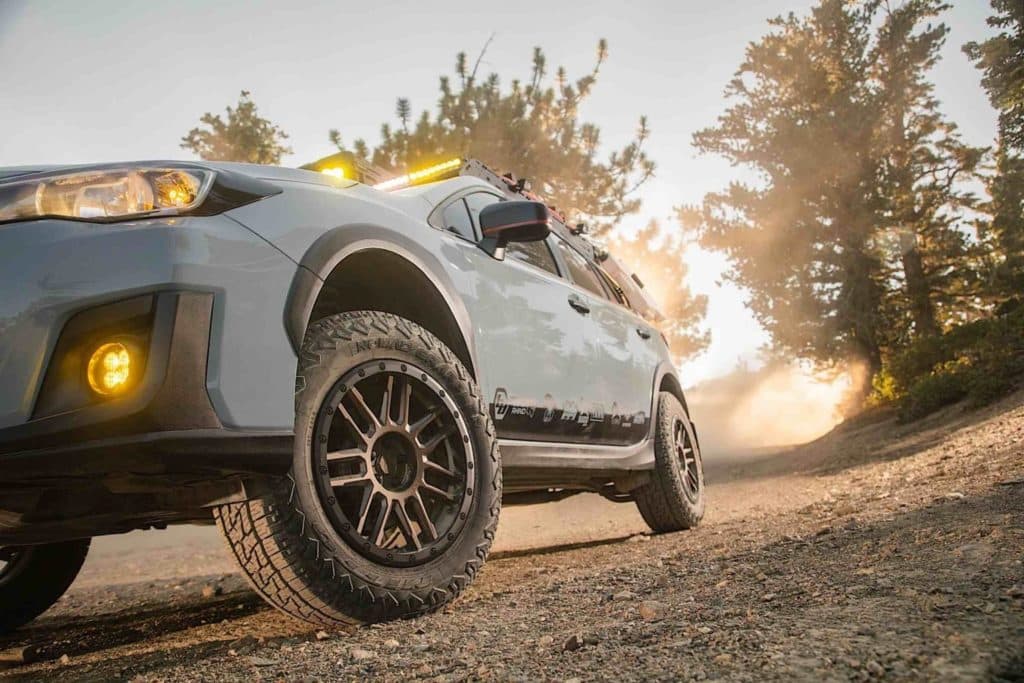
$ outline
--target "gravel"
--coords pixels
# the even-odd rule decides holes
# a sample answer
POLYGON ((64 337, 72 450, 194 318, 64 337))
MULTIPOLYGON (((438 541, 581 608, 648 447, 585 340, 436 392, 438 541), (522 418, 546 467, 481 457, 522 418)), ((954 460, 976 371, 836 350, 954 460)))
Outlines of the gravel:
POLYGON ((809 445, 757 460, 708 462, 709 500, 707 522, 695 531, 661 536, 624 536, 494 554, 472 588, 456 604, 425 618, 362 628, 323 630, 290 619, 266 607, 236 574, 222 574, 220 564, 196 565, 195 576, 77 587, 35 624, 0 642, 0 652, 32 646, 33 662, 10 664, 0 675, 25 679, 174 681, 295 680, 731 680, 1020 680, 1024 672, 1024 490, 1024 393, 980 413, 947 410, 912 428, 887 420, 845 426, 809 445))

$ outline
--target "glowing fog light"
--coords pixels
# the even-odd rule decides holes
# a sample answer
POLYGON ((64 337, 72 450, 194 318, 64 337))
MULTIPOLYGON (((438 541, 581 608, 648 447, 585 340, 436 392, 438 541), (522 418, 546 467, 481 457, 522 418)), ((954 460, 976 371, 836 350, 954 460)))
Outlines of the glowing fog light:
POLYGON ((90 358, 87 369, 87 377, 90 388, 98 394, 108 396, 122 392, 127 388, 132 374, 132 359, 131 354, 126 346, 118 342, 110 342, 102 345, 96 349, 90 358))

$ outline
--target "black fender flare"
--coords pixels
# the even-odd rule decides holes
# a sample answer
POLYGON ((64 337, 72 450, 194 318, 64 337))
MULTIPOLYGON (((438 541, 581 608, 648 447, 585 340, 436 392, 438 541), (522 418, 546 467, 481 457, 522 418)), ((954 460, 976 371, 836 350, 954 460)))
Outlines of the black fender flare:
POLYGON ((479 366, 472 323, 463 301, 436 254, 402 232, 380 225, 365 223, 358 223, 336 227, 322 234, 304 254, 292 282, 287 299, 284 324, 294 350, 298 353, 315 304, 331 273, 347 258, 359 252, 374 250, 389 252, 404 260, 421 273, 434 287, 443 299, 454 319, 468 351, 472 365, 469 369, 479 380, 479 366))

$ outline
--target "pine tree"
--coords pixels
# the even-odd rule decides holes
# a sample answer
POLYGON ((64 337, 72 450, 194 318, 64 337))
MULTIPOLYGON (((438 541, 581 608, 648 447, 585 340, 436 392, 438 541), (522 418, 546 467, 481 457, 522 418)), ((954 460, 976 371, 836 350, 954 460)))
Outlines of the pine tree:
MULTIPOLYGON (((634 140, 602 160, 600 153, 600 130, 595 124, 579 121, 579 107, 592 92, 607 55, 607 44, 603 40, 598 43, 596 62, 590 73, 572 81, 563 69, 556 70, 554 82, 549 83, 546 58, 541 48, 534 48, 531 74, 528 81, 512 80, 505 90, 498 75, 479 76, 480 57, 471 68, 464 52, 457 55, 454 80, 446 75, 440 78, 440 95, 436 112, 423 111, 414 121, 410 101, 399 98, 397 108, 398 128, 386 123, 381 126, 381 141, 371 150, 364 140, 356 140, 351 151, 381 168, 402 172, 454 157, 479 158, 493 168, 532 180, 536 191, 575 222, 587 222, 595 234, 603 233, 640 207, 636 191, 654 173, 654 164, 643 149, 649 135, 646 119, 642 116, 634 140)), ((329 137, 342 151, 346 151, 340 131, 332 130, 329 137)))
POLYGON ((702 152, 719 154, 750 171, 753 179, 707 196, 701 207, 684 210, 680 218, 696 226, 705 246, 726 252, 733 262, 729 277, 750 291, 750 305, 780 351, 830 364, 852 356, 876 373, 885 356, 917 336, 929 336, 970 312, 977 293, 972 248, 964 233, 964 209, 974 201, 961 182, 975 170, 983 151, 962 144, 955 126, 942 116, 927 75, 936 60, 948 29, 932 22, 947 6, 938 0, 907 0, 895 8, 882 0, 821 0, 804 19, 791 15, 771 21, 772 32, 748 47, 746 59, 725 92, 730 104, 716 126, 695 134, 695 144, 702 152))
POLYGON ((277 165, 283 155, 291 153, 291 149, 283 144, 288 137, 286 133, 267 119, 260 117, 248 91, 242 90, 236 107, 227 106, 226 111, 226 121, 220 116, 207 112, 200 118, 201 126, 194 128, 182 139, 181 148, 189 150, 205 160, 242 162, 277 165))
POLYGON ((985 151, 962 144, 955 125, 943 117, 927 74, 937 61, 949 28, 944 23, 930 23, 950 6, 938 0, 906 0, 894 8, 885 3, 885 15, 871 54, 873 88, 877 88, 880 118, 874 150, 880 164, 879 193, 883 200, 879 223, 894 276, 902 282, 902 289, 887 297, 889 320, 916 336, 935 336, 945 324, 960 319, 977 293, 964 222, 964 210, 972 206, 975 198, 962 188, 962 181, 973 173, 985 151))
POLYGON ((990 200, 982 209, 989 215, 979 225, 983 240, 992 253, 989 281, 991 293, 996 301, 1019 296, 1024 292, 1024 3, 1019 0, 992 0, 993 15, 986 22, 1000 33, 981 43, 968 43, 963 49, 983 72, 982 83, 999 114, 994 169, 986 179, 990 200))
POLYGON ((876 217, 882 199, 877 194, 877 161, 870 155, 878 105, 869 84, 872 6, 856 6, 842 0, 824 0, 805 19, 790 15, 770 21, 771 33, 747 47, 745 59, 724 93, 730 104, 715 126, 695 133, 694 144, 701 152, 721 155, 748 171, 753 181, 732 183, 725 190, 707 195, 702 205, 679 212, 683 223, 697 228, 703 246, 725 252, 732 262, 727 277, 749 291, 749 306, 781 352, 828 363, 855 356, 874 372, 880 368, 884 343, 881 312, 883 264, 873 247, 876 217))

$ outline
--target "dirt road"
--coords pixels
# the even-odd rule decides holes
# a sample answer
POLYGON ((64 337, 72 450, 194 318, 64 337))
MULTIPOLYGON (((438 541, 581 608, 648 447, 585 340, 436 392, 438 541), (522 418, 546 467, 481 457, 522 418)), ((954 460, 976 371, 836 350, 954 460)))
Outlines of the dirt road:
POLYGON ((57 606, 33 625, 0 642, 0 650, 31 645, 39 661, 0 671, 13 678, 164 680, 549 679, 780 680, 1024 680, 1024 393, 979 414, 950 410, 910 429, 886 420, 849 426, 811 444, 779 454, 727 461, 708 455, 709 503, 706 523, 695 532, 649 537, 634 509, 583 495, 548 506, 505 510, 497 546, 483 573, 464 597, 443 612, 423 619, 328 634, 273 612, 241 581, 213 529, 180 529, 100 540, 79 581, 57 606))

